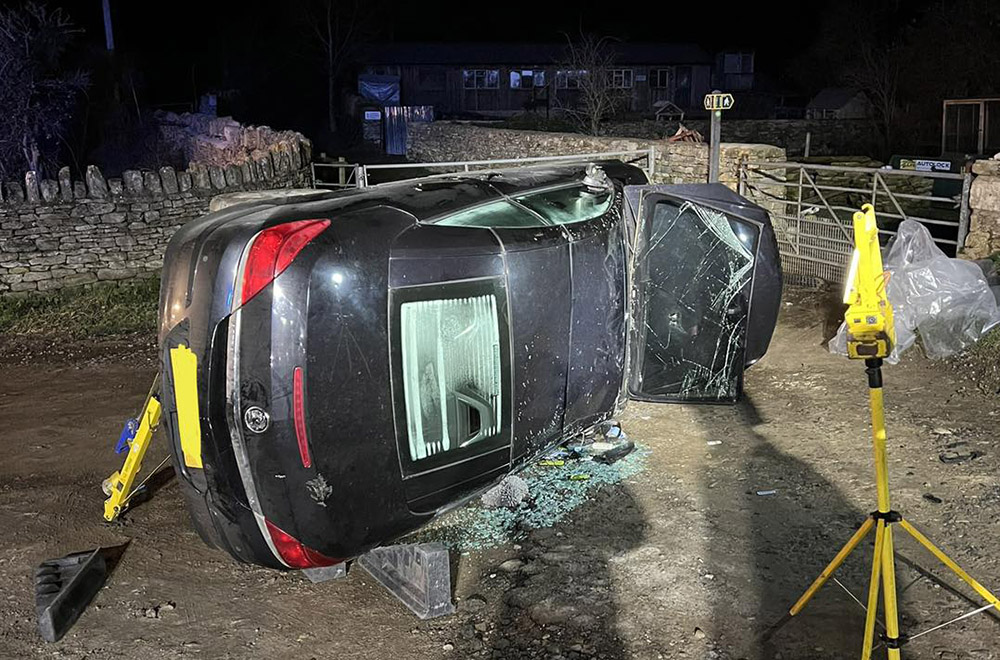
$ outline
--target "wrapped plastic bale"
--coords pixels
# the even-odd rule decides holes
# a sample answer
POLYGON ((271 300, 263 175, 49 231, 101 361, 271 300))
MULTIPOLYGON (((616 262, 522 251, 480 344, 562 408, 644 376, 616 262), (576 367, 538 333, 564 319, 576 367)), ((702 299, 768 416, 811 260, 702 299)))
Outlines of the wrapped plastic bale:
MULTIPOLYGON (((917 221, 905 220, 899 226, 896 237, 884 261, 884 267, 889 274, 887 296, 893 310, 896 343, 887 361, 894 364, 919 336, 927 356, 933 359, 951 356, 967 348, 1000 323, 1000 308, 981 267, 974 262, 947 257, 935 243, 928 229, 917 221)), ((846 355, 846 325, 842 323, 836 335, 829 343, 830 352, 846 355)))

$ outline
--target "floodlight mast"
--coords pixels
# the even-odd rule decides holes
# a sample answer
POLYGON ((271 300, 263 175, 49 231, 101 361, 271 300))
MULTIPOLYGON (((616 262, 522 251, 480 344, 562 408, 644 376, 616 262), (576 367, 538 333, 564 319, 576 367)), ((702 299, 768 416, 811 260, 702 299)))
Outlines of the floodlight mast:
POLYGON ((867 204, 853 216, 855 249, 847 280, 844 301, 849 305, 846 314, 848 357, 865 360, 870 405, 878 506, 782 619, 765 634, 768 638, 791 618, 797 615, 869 533, 875 529, 875 547, 870 577, 861 660, 870 660, 875 638, 875 626, 881 585, 885 619, 885 632, 880 639, 886 647, 888 660, 899 660, 901 647, 912 637, 900 633, 895 582, 893 528, 895 523, 922 545, 990 604, 976 611, 1000 607, 1000 600, 975 580, 891 507, 888 475, 887 438, 884 415, 881 366, 884 358, 891 354, 895 340, 892 310, 886 294, 888 275, 883 269, 874 206, 867 204))

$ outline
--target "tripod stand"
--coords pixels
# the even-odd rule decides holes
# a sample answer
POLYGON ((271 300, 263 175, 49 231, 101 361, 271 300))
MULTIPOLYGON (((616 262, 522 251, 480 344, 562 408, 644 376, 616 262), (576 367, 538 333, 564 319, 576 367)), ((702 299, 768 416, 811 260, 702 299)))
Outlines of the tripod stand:
POLYGON ((867 660, 871 657, 881 577, 886 632, 883 640, 888 650, 888 660, 899 660, 901 647, 908 638, 899 632, 895 582, 893 525, 897 524, 994 607, 1000 608, 1000 600, 975 580, 898 513, 890 508, 890 500, 882 387, 881 358, 870 358, 865 361, 868 380, 873 436, 878 504, 878 509, 871 514, 788 612, 789 616, 797 615, 867 535, 875 528, 875 548, 869 588, 862 660, 867 660))
POLYGON ((893 526, 897 524, 979 594, 988 604, 983 610, 993 607, 1000 609, 1000 600, 975 580, 891 507, 890 501, 881 369, 883 358, 890 354, 895 340, 892 310, 885 291, 888 276, 883 270, 874 207, 868 203, 853 217, 855 246, 844 302, 850 305, 845 315, 848 358, 865 360, 868 382, 874 452, 878 508, 866 520, 789 611, 779 626, 799 613, 874 527, 875 545, 868 596, 862 660, 868 660, 871 656, 881 580, 885 620, 884 643, 887 647, 889 660, 900 660, 900 647, 909 639, 899 631, 895 578, 893 526))

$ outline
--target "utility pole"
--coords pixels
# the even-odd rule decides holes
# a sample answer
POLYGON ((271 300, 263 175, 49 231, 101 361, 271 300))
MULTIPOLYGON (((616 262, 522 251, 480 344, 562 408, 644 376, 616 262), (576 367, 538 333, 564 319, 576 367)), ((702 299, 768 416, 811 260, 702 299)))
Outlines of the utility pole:
POLYGON ((721 110, 714 110, 711 112, 710 135, 710 149, 709 172, 708 183, 715 183, 719 182, 720 164, 721 113, 721 110))

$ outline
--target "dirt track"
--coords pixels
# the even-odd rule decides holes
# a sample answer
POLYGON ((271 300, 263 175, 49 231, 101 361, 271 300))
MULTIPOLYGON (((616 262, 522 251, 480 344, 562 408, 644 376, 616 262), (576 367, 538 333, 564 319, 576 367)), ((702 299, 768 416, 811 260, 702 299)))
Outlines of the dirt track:
MULTIPOLYGON (((473 657, 618 658, 843 658, 857 655, 864 612, 831 583, 804 612, 763 645, 756 637, 790 605, 874 504, 864 374, 860 365, 828 355, 822 346, 827 314, 811 297, 791 296, 768 356, 746 374, 746 401, 737 407, 631 405, 621 420, 629 435, 652 449, 646 472, 603 491, 561 525, 499 550, 461 557, 457 579, 458 615, 423 623, 414 618, 359 569, 340 582, 313 585, 299 575, 242 566, 203 545, 190 526, 175 484, 169 484, 115 528, 100 524, 101 481, 120 464, 110 448, 124 417, 135 413, 155 370, 148 352, 131 361, 121 346, 82 350, 84 361, 73 366, 60 359, 25 359, 7 345, 0 384, 0 641, 0 658, 43 657, 98 658, 455 658, 473 657), (47 646, 35 633, 32 571, 42 559, 101 545, 116 545, 132 541, 107 585, 63 642, 47 646), (523 562, 508 572, 497 567, 512 557, 523 562)), ((985 397, 957 373, 913 355, 885 371, 894 505, 986 585, 1000 590, 1000 497, 997 399, 985 397), (938 457, 949 450, 983 454, 964 463, 944 464, 938 457)), ((1000 619, 980 615, 911 642, 906 658, 1000 659, 1000 619)), ((975 607, 923 578, 907 588, 902 598, 905 630, 918 632, 975 607)), ((863 599, 871 544, 842 569, 841 580, 863 599)), ((906 558, 943 575, 931 557, 904 537, 900 549, 906 558)), ((901 590, 919 574, 902 565, 897 574, 901 590)), ((156 465, 164 450, 155 444, 147 465, 156 465)))

